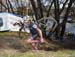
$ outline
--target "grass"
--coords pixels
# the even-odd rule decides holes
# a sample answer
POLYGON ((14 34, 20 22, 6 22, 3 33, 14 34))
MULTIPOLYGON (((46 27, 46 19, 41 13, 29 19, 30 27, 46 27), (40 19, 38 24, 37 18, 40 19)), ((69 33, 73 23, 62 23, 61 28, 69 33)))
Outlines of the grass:
POLYGON ((18 53, 10 54, 12 53, 6 54, 2 53, 1 55, 0 53, 0 57, 75 57, 75 51, 71 50, 65 50, 63 51, 56 51, 58 52, 51 51, 47 52, 49 51, 29 51, 25 53, 18 53))
MULTIPOLYGON (((17 43, 19 43, 19 39, 17 39, 15 36, 18 36, 18 32, 0 32, 0 57, 75 57, 75 49, 72 50, 72 49, 60 49, 60 50, 56 50, 55 52, 54 50, 39 50, 39 51, 35 51, 30 49, 30 50, 26 51, 26 52, 20 52, 20 50, 21 48, 24 48, 20 46, 17 45, 17 43), (18 50, 17 48, 15 49, 14 46, 17 45, 16 47, 18 46, 18 47, 20 47, 18 50), (15 37, 15 40, 14 39, 10 39, 9 36, 12 38, 12 36, 15 37), (3 48, 1 44, 3 44, 4 45, 5 44, 5 46, 3 48), (7 48, 7 47, 9 47, 7 48), (12 41, 11 40, 12 40, 12 41), (2 48, 1 48, 2 47, 2 48), (16 51, 17 50, 17 51, 16 51)), ((53 44, 53 43, 48 43, 48 42, 46 42, 45 46, 47 46, 46 48, 48 47, 50 47, 50 48, 55 48, 57 46, 58 47, 56 44, 53 44)), ((26 33, 23 33, 23 37, 26 37, 26 33)), ((28 45, 25 45, 26 47, 28 47, 28 45)), ((30 48, 30 46, 29 47, 30 48)), ((21 44, 20 45, 21 45, 21 44)), ((73 47, 73 46, 72 46, 73 47)), ((23 49, 24 50, 24 49, 23 49)))
MULTIPOLYGON (((18 32, 0 32, 0 36, 10 36, 15 35, 13 36, 18 35, 18 32)), ((23 32, 22 32, 22 34, 27 34, 23 32)))
POLYGON ((17 35, 18 32, 0 32, 0 36, 10 36, 15 35, 13 36, 17 35))

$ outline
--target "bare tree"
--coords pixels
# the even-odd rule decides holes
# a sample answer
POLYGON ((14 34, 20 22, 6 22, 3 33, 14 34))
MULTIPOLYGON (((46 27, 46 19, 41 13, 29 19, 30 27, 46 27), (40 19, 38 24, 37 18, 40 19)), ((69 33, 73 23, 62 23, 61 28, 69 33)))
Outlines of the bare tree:
POLYGON ((36 19, 37 20, 39 20, 39 15, 38 17, 36 5, 34 0, 30 0, 32 6, 36 19))
POLYGON ((43 16, 43 12, 41 0, 37 0, 38 8, 39 15, 40 17, 38 18, 42 18, 43 16))
POLYGON ((63 36, 65 31, 67 19, 69 12, 73 2, 75 2, 74 0, 70 0, 69 5, 68 3, 68 7, 65 14, 64 19, 62 23, 62 28, 60 36, 61 36, 61 39, 63 39, 63 36))
MULTIPOLYGON (((54 4, 54 6, 55 10, 54 8, 55 19, 59 25, 60 16, 59 13, 59 0, 53 0, 54 4)), ((60 29, 59 30, 59 26, 57 26, 55 32, 56 32, 55 36, 56 35, 55 37, 58 38, 59 33, 58 33, 60 29)))
POLYGON ((10 8, 13 14, 14 13, 15 13, 11 3, 10 0, 7 0, 10 6, 10 8))
POLYGON ((53 1, 52 1, 50 6, 49 7, 48 11, 47 12, 47 17, 49 17, 49 15, 51 8, 53 4, 53 1))
POLYGON ((6 0, 6 4, 8 9, 7 9, 9 13, 11 12, 10 9, 8 2, 8 0, 6 0))
POLYGON ((8 10, 7 9, 6 4, 5 6, 2 0, 0 0, 0 8, 1 12, 4 11, 8 10))
POLYGON ((67 4, 68 0, 66 0, 64 4, 63 5, 62 9, 61 9, 59 14, 61 14, 62 13, 64 9, 66 4, 67 4))

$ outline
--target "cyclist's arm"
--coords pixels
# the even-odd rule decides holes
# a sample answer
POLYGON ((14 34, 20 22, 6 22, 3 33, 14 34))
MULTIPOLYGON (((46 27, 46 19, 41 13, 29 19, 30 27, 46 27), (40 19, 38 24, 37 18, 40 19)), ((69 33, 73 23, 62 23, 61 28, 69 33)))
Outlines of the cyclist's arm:
POLYGON ((40 41, 43 43, 44 42, 43 35, 41 29, 38 28, 37 25, 33 25, 34 29, 35 27, 38 32, 40 37, 40 41))

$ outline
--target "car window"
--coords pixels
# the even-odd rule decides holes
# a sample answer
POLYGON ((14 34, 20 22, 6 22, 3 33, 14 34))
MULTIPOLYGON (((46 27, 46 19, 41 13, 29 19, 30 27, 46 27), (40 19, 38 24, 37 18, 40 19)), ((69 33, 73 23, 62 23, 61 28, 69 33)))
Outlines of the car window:
POLYGON ((0 27, 3 26, 3 21, 1 17, 0 20, 0 27))

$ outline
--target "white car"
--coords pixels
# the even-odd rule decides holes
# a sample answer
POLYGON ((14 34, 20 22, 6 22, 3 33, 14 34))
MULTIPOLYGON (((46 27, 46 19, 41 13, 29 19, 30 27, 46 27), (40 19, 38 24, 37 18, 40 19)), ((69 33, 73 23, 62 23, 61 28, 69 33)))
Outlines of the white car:
POLYGON ((14 26, 12 25, 16 22, 18 22, 18 20, 21 20, 22 22, 23 18, 17 16, 10 13, 2 12, 4 13, 0 13, 0 31, 19 31, 19 28, 21 28, 17 25, 18 26, 14 26), (11 24, 12 22, 13 24, 11 24))

